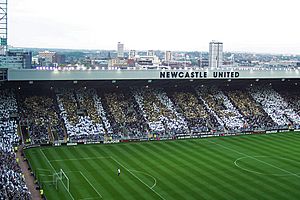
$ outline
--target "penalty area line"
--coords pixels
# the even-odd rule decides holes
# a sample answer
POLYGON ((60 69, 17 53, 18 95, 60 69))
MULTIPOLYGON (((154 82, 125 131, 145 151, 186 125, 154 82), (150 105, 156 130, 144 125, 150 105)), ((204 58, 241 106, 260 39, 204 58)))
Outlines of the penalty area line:
POLYGON ((102 196, 91 183, 84 174, 80 171, 79 172, 89 184, 99 196, 99 197, 104 198, 102 196))
POLYGON ((87 157, 85 158, 78 158, 64 159, 50 160, 50 162, 56 162, 71 161, 86 160, 100 159, 111 158, 109 157, 87 157))
POLYGON ((133 176, 137 179, 148 188, 152 191, 158 196, 162 199, 165 200, 167 200, 157 192, 151 187, 149 186, 143 181, 132 172, 127 168, 123 165, 117 160, 113 157, 109 157, 113 160, 127 171, 133 176))

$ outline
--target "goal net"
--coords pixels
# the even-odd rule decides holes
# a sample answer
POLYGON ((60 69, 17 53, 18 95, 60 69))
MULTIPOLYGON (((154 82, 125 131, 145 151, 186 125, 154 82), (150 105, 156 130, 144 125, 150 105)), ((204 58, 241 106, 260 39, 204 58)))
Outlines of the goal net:
POLYGON ((70 182, 68 177, 62 169, 60 169, 60 171, 53 174, 53 185, 55 185, 55 188, 58 189, 60 184, 62 184, 62 185, 69 193, 70 189, 70 182))

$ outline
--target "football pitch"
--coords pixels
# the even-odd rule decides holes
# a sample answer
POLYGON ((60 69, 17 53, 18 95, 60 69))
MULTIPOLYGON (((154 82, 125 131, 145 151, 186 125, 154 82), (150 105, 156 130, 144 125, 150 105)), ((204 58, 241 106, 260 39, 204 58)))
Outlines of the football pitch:
POLYGON ((85 145, 52 147, 32 148, 25 151, 26 156, 43 187, 47 200, 55 200, 60 199, 75 200, 84 199, 88 200, 99 199, 160 199, 164 200, 179 199, 268 199, 272 200, 293 199, 300 199, 300 133, 294 132, 262 135, 252 135, 198 139, 126 143, 99 145, 85 145), (53 173, 63 170, 69 180, 69 191, 66 181, 53 181, 53 173), (120 177, 117 172, 119 167, 121 171, 120 177))

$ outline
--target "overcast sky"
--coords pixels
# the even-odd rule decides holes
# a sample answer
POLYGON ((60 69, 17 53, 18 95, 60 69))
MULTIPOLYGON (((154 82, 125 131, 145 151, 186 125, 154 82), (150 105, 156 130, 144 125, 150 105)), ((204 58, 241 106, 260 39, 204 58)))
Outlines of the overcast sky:
POLYGON ((212 40, 217 40, 224 43, 224 51, 263 52, 300 54, 300 17, 299 13, 300 5, 300 0, 16 0, 15 0, 9 0, 8 27, 8 44, 18 47, 68 48, 81 49, 116 49, 118 40, 124 44, 126 49, 144 49, 208 51, 208 43, 212 40))

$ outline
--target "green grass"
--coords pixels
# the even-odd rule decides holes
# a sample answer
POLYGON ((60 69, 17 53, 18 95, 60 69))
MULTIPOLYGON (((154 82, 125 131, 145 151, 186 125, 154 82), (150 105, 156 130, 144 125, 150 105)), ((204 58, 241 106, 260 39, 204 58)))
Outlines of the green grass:
POLYGON ((279 134, 242 136, 184 140, 113 144, 101 145, 86 145, 57 147, 35 148, 29 149, 25 152, 34 170, 42 181, 46 196, 48 200, 67 199, 164 199, 168 200, 175 199, 260 199, 268 200, 285 199, 300 199, 300 133, 281 133, 279 134), (70 180, 70 194, 60 184, 57 190, 51 182, 51 173, 63 168, 70 180), (117 177, 117 168, 121 168, 121 176, 117 177))

